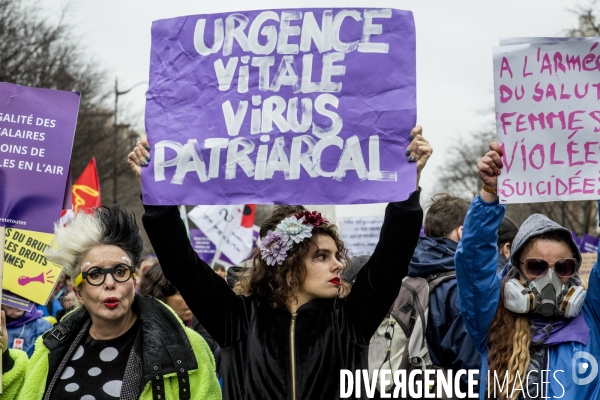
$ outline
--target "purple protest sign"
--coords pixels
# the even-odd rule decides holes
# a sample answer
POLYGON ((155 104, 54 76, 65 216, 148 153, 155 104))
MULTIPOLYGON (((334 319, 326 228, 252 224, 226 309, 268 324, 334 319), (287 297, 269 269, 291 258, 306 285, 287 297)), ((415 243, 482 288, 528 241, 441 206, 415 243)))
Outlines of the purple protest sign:
POLYGON ((574 241, 578 246, 580 241, 580 240, 577 235, 576 232, 571 231, 572 236, 574 241))
MULTIPOLYGON (((190 240, 193 248, 200 258, 207 263, 210 264, 216 252, 216 247, 214 243, 199 229, 193 229, 193 228, 189 230, 190 240)), ((218 261, 221 261, 228 265, 233 265, 234 263, 230 260, 225 255, 221 253, 218 261)))
POLYGON ((207 263, 210 263, 216 251, 216 246, 199 229, 189 229, 190 241, 193 248, 201 259, 207 263))
MULTIPOLYGON (((189 230, 190 240, 193 248, 201 259, 207 263, 210 264, 216 252, 216 246, 201 230, 193 228, 189 230)), ((231 265, 235 265, 225 254, 221 253, 218 261, 228 267, 231 265)), ((254 247, 259 236, 259 229, 255 226, 253 230, 253 247, 254 247)))
POLYGON ((54 221, 59 219, 65 196, 65 190, 80 98, 79 93, 27 87, 0 82, 0 225, 40 232, 54 232, 54 221))
POLYGON ((591 236, 587 234, 584 234, 581 239, 579 243, 579 247, 581 252, 584 253, 597 253, 600 241, 598 238, 591 236))
POLYGON ((344 204, 405 200, 416 187, 416 166, 408 163, 405 151, 409 143, 409 134, 416 121, 415 32, 412 12, 389 9, 299 9, 293 10, 252 11, 191 16, 155 21, 152 27, 150 78, 146 109, 146 128, 152 148, 152 162, 142 173, 145 204, 289 204, 344 204))
POLYGON ((11 293, 7 291, 2 291, 2 294, 0 303, 3 305, 8 306, 29 312, 33 309, 34 303, 29 300, 15 294, 11 293))

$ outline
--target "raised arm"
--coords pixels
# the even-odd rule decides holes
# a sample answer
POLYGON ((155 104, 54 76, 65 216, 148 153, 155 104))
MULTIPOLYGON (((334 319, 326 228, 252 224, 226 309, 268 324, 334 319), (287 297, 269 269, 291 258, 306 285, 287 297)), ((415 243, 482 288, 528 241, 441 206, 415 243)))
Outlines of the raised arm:
MULTIPOLYGON (((237 341, 246 330, 251 311, 247 308, 243 297, 235 295, 224 280, 219 276, 202 260, 198 256, 192 247, 178 209, 174 206, 151 206, 145 205, 145 213, 143 217, 143 224, 158 258, 165 276, 169 280, 176 286, 190 309, 196 317, 221 347, 226 347, 230 343, 237 341)), ((145 140, 137 143, 135 150, 129 154, 129 163, 139 177, 142 163, 148 160, 147 155, 148 144, 145 140)))
POLYGON ((473 200, 464 222, 462 237, 458 245, 455 255, 455 262, 461 313, 469 333, 475 344, 482 353, 486 349, 488 338, 488 329, 495 315, 500 298, 500 281, 496 273, 498 251, 497 247, 498 229, 505 212, 505 206, 499 204, 496 192, 497 178, 502 167, 501 150, 497 143, 491 143, 489 152, 482 159, 478 166, 478 171, 484 186, 479 196, 473 200))
MULTIPOLYGON (((423 212, 420 205, 420 190, 416 190, 406 201, 388 204, 383 225, 381 231, 379 241, 373 254, 357 276, 356 281, 349 296, 345 300, 344 313, 357 340, 367 344, 371 337, 385 316, 398 294, 402 280, 408 274, 408 267, 418 240, 419 234, 423 219, 423 212)), ((416 162, 418 178, 432 152, 431 146, 421 135, 421 127, 416 127, 412 132, 413 139, 407 153, 411 162, 416 162)), ((419 179, 416 180, 418 189, 419 179)))

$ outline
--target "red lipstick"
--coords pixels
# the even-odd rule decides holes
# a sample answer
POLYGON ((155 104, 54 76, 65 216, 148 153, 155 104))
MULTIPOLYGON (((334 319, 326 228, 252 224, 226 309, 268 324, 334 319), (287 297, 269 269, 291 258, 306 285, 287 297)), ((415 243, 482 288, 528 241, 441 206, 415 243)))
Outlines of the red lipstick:
POLYGON ((329 282, 335 285, 340 285, 340 278, 338 277, 334 277, 336 278, 331 279, 329 282))
POLYGON ((103 303, 107 308, 112 309, 116 308, 119 304, 120 302, 117 298, 113 297, 109 297, 104 300, 103 303))

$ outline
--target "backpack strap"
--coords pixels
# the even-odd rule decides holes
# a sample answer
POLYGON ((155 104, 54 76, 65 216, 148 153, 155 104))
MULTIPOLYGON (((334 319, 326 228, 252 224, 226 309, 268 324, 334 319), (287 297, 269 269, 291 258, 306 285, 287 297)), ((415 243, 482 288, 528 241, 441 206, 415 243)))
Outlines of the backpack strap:
POLYGON ((429 275, 426 279, 429 285, 429 293, 431 293, 441 284, 449 280, 456 278, 456 273, 453 269, 452 271, 448 271, 441 273, 429 275))
POLYGON ((428 352, 429 351, 427 346, 424 346, 420 351, 413 355, 408 357, 409 364, 413 366, 413 367, 418 368, 422 370, 426 369, 425 359, 424 358, 425 356, 428 352))
MULTIPOLYGON (((421 328, 420 337, 411 338, 406 348, 405 357, 403 361, 408 361, 409 365, 418 368, 425 369, 425 357, 428 352, 428 347, 426 343, 427 322, 428 317, 427 312, 429 305, 429 297, 439 285, 456 277, 455 271, 448 271, 446 272, 431 275, 426 278, 414 277, 410 277, 403 281, 402 288, 412 294, 413 304, 416 310, 412 315, 416 318, 420 318, 421 324, 421 328)), ((407 337, 413 334, 412 326, 407 337)))
MULTIPOLYGON (((425 308, 427 308, 428 302, 428 297, 429 293, 425 293, 422 289, 427 285, 425 284, 421 285, 421 281, 415 286, 421 290, 418 290, 411 285, 418 282, 411 279, 403 282, 402 287, 408 290, 412 294, 413 300, 413 305, 416 309, 420 318, 423 330, 426 331, 426 324, 425 311, 423 307, 423 303, 425 304, 425 308), (419 295, 424 293, 425 296, 419 295), (425 298, 424 302, 422 298, 425 298)), ((412 328, 410 333, 409 331, 409 335, 412 334, 412 328)))
POLYGON ((425 294, 428 283, 424 278, 406 277, 403 281, 398 295, 391 308, 389 315, 393 317, 398 323, 406 337, 409 337, 412 332, 417 316, 422 314, 424 310, 421 304, 423 299, 419 299, 419 294, 423 297, 428 297, 425 294))
POLYGON ((451 279, 456 279, 456 271, 448 271, 430 275, 426 278, 416 277, 407 277, 403 280, 401 288, 398 296, 391 307, 389 314, 394 317, 403 331, 407 338, 411 335, 417 316, 421 316, 421 322, 425 331, 426 323, 424 312, 428 307, 429 301, 429 295, 441 284, 451 279), (427 286, 429 290, 424 290, 427 286))

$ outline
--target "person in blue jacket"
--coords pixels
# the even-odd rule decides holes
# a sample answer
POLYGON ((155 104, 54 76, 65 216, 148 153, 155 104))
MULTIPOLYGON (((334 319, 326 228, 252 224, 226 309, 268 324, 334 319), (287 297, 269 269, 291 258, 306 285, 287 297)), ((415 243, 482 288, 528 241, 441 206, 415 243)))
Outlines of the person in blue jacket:
MULTIPOLYGON (((478 369, 480 365, 479 354, 466 331, 465 325, 459 313, 457 280, 453 278, 442 283, 429 295, 429 306, 426 336, 429 354, 432 364, 447 370, 478 369)), ((469 201, 446 193, 439 193, 433 197, 425 218, 424 227, 425 237, 420 237, 409 267, 408 275, 428 279, 432 279, 440 274, 455 271, 454 257, 457 246, 462 234, 464 220, 469 206, 469 201)), ((466 393, 468 389, 467 375, 462 375, 461 380, 461 391, 466 393)))
POLYGON ((22 350, 30 357, 32 356, 36 339, 44 333, 52 328, 52 324, 43 318, 43 313, 37 309, 35 304, 31 310, 27 312, 23 310, 4 305, 1 305, 6 314, 7 324, 8 340, 9 348, 14 348, 22 350))
POLYGON ((534 214, 522 224, 513 242, 509 263, 500 276, 496 272, 498 253, 497 247, 498 229, 505 212, 505 206, 500 204, 497 194, 497 178, 503 168, 501 147, 493 141, 489 151, 478 164, 478 171, 483 183, 481 194, 473 200, 463 226, 463 235, 456 252, 455 259, 461 312, 469 333, 479 350, 482 360, 480 398, 515 399, 537 399, 548 398, 575 399, 600 399, 597 357, 600 357, 600 272, 595 264, 590 276, 588 293, 582 288, 577 272, 581 264, 581 255, 569 231, 542 215, 534 214))

